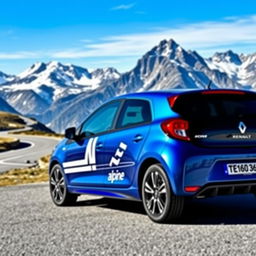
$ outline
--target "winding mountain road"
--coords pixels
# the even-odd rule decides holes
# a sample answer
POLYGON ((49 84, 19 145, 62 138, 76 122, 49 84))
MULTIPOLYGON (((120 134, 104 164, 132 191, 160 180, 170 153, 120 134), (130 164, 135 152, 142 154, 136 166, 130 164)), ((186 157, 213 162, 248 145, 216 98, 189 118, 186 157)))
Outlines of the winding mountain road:
POLYGON ((59 139, 51 137, 41 136, 32 136, 22 135, 10 134, 6 131, 4 132, 0 132, 0 137, 8 136, 9 137, 14 137, 20 139, 21 145, 22 148, 15 149, 0 153, 0 173, 16 168, 29 167, 35 165, 36 163, 41 157, 51 153, 56 144, 59 142, 59 139))

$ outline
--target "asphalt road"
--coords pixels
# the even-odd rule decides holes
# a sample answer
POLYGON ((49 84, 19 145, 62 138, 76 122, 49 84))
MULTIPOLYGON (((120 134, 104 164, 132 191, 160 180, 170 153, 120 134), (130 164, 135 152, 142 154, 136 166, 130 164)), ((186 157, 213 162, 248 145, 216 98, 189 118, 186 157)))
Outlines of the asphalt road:
POLYGON ((194 255, 256 255, 256 200, 252 195, 223 197, 193 201, 189 203, 182 218, 175 224, 162 225, 151 222, 145 214, 140 204, 126 201, 107 201, 101 198, 82 196, 76 207, 56 207, 51 201, 47 184, 31 185, 0 188, 1 199, 0 204, 0 255, 7 255, 194 255))
POLYGON ((50 137, 31 136, 21 135, 10 135, 5 132, 1 132, 0 137, 5 136, 19 138, 21 142, 21 148, 7 151, 0 153, 0 173, 11 169, 27 167, 35 165, 35 162, 43 156, 50 154, 55 146, 59 141, 58 139, 50 137))

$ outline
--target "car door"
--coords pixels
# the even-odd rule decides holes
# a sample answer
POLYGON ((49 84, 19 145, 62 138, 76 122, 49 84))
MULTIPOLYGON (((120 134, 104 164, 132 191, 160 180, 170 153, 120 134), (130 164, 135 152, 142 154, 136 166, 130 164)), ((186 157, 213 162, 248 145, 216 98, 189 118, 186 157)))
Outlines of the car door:
POLYGON ((65 158, 63 164, 64 170, 71 185, 80 186, 102 186, 103 179, 102 178, 103 168, 106 163, 105 148, 105 144, 107 133, 113 129, 114 121, 120 106, 120 101, 115 101, 107 104, 95 111, 81 126, 78 132, 77 139, 68 141, 65 151, 65 158))
POLYGON ((136 163, 145 141, 149 132, 152 115, 149 101, 145 100, 129 99, 124 103, 116 122, 115 131, 108 134, 105 143, 105 154, 107 158, 108 167, 103 175, 104 182, 105 186, 120 187, 127 187, 131 185, 134 175, 136 167, 136 163))

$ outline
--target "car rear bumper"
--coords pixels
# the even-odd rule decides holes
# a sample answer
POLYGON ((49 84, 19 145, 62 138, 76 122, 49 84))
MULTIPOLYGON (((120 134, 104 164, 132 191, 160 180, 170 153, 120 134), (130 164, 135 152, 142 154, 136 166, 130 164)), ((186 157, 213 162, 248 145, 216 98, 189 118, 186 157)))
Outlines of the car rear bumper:
MULTIPOLYGON (((256 173, 230 175, 227 169, 227 164, 242 163, 256 163, 256 148, 201 148, 188 143, 178 143, 175 145, 164 147, 162 157, 165 162, 167 171, 174 194, 182 196, 195 196, 203 188, 211 184, 223 185, 230 182, 233 184, 238 184, 241 182, 247 182, 256 183, 256 173)), ((205 196, 209 194, 216 195, 222 194, 225 189, 209 189, 208 193, 204 192, 205 196)), ((227 188, 228 193, 236 193, 236 189, 232 192, 232 187, 230 190, 227 188)))
POLYGON ((196 198, 204 198, 217 196, 224 195, 243 194, 246 194, 251 193, 256 194, 256 180, 252 181, 240 182, 233 183, 235 182, 219 183, 211 183, 207 184, 201 188, 200 189, 194 196, 196 198))
POLYGON ((231 175, 228 173, 227 166, 228 164, 237 163, 256 163, 256 154, 239 154, 233 155, 209 155, 193 157, 190 158, 185 161, 183 173, 183 189, 187 187, 196 186, 201 188, 209 184, 216 183, 220 185, 226 182, 232 182, 236 184, 240 182, 250 182, 256 180, 256 173, 252 174, 243 174, 231 175))

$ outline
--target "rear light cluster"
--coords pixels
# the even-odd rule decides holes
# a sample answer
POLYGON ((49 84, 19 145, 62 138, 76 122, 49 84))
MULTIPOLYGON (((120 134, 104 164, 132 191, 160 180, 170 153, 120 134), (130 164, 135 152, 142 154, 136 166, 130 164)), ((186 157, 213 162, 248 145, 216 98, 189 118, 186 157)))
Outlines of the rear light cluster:
POLYGON ((161 124, 162 130, 169 136, 178 139, 186 141, 190 141, 190 139, 187 134, 188 128, 189 130, 189 125, 188 121, 181 119, 178 118, 174 119, 170 119, 165 121, 161 124))
MULTIPOLYGON (((186 141, 190 141, 190 137, 188 135, 189 125, 188 121, 184 120, 180 118, 176 118, 164 121, 161 125, 163 131, 169 136, 178 139, 186 141)), ((206 90, 199 93, 203 95, 216 94, 233 94, 244 95, 245 93, 246 92, 235 90, 206 90)), ((169 97, 168 100, 170 107, 173 108, 180 95, 176 95, 169 97)))

